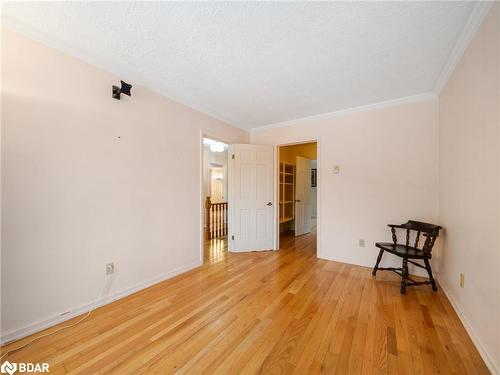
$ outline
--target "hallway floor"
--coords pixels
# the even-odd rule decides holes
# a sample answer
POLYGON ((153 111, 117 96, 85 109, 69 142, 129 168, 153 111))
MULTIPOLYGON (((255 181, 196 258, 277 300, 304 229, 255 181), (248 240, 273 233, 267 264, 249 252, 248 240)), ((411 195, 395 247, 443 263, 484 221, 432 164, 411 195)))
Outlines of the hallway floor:
POLYGON ((227 236, 222 237, 210 240, 206 240, 204 246, 204 263, 211 262, 211 263, 215 262, 220 261, 227 257, 228 249, 228 241, 227 236))

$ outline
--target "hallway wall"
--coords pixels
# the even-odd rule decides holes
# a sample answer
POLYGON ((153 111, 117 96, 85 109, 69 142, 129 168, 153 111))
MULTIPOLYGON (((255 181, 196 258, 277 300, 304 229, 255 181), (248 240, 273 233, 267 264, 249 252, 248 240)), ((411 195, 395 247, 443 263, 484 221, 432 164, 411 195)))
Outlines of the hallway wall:
POLYGON ((204 190, 203 197, 209 196, 211 183, 210 176, 210 163, 215 163, 221 165, 223 169, 224 179, 224 186, 223 190, 224 196, 225 201, 227 201, 228 185, 227 187, 228 181, 227 175, 228 169, 228 153, 227 149, 223 152, 219 153, 211 152, 208 145, 204 145, 203 150, 203 162, 204 190))

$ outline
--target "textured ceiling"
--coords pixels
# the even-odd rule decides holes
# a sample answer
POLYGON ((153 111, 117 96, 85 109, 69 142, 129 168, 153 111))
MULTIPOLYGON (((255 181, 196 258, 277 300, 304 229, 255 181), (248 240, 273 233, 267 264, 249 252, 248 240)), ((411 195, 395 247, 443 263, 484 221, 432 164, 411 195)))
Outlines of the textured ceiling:
POLYGON ((245 129, 409 96, 431 91, 474 6, 472 2, 159 2, 2 2, 2 17, 5 25, 120 76, 124 80, 140 84, 182 103, 245 129))

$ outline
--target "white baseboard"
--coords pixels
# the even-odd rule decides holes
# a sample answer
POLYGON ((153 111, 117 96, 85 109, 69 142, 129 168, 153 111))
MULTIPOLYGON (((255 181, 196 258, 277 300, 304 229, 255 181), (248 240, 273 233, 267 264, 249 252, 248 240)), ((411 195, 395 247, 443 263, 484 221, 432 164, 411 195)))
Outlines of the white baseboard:
POLYGON ((130 295, 156 284, 198 267, 201 266, 201 261, 197 261, 177 268, 173 270, 143 282, 137 284, 132 287, 113 293, 102 298, 95 302, 78 307, 63 315, 64 316, 58 315, 39 322, 33 323, 21 328, 13 330, 2 335, 0 339, 0 344, 3 344, 20 339, 68 320, 87 312, 92 308, 97 308, 103 306, 130 295))
POLYGON ((500 375, 500 369, 496 365, 492 355, 487 351, 478 335, 476 333, 466 317, 462 312, 460 306, 456 300, 450 292, 445 282, 438 277, 437 280, 439 285, 450 302, 475 346, 486 365, 490 371, 494 375, 500 375))

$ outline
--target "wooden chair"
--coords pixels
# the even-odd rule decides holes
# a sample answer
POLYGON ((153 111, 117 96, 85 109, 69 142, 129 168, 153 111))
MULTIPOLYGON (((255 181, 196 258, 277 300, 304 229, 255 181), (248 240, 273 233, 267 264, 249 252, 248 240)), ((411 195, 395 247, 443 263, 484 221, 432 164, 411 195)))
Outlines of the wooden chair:
POLYGON ((410 286, 431 284, 434 291, 438 290, 434 279, 429 261, 434 243, 439 234, 440 226, 409 220, 406 224, 396 225, 388 224, 391 229, 393 242, 391 243, 376 243, 376 247, 380 249, 372 275, 376 275, 377 270, 389 270, 394 272, 402 277, 400 293, 405 295, 407 286, 410 286), (384 251, 386 251, 402 258, 402 268, 387 267, 387 268, 378 267, 383 255, 384 251), (408 275, 408 262, 422 268, 426 269, 429 276, 429 280, 418 282, 411 279, 408 275), (400 244, 397 242, 396 229, 406 229, 406 244, 400 244), (416 231, 415 240, 413 246, 410 245, 410 231, 416 231), (422 248, 418 248, 421 232, 425 238, 422 248), (418 263, 413 260, 424 260, 424 265, 418 263))

